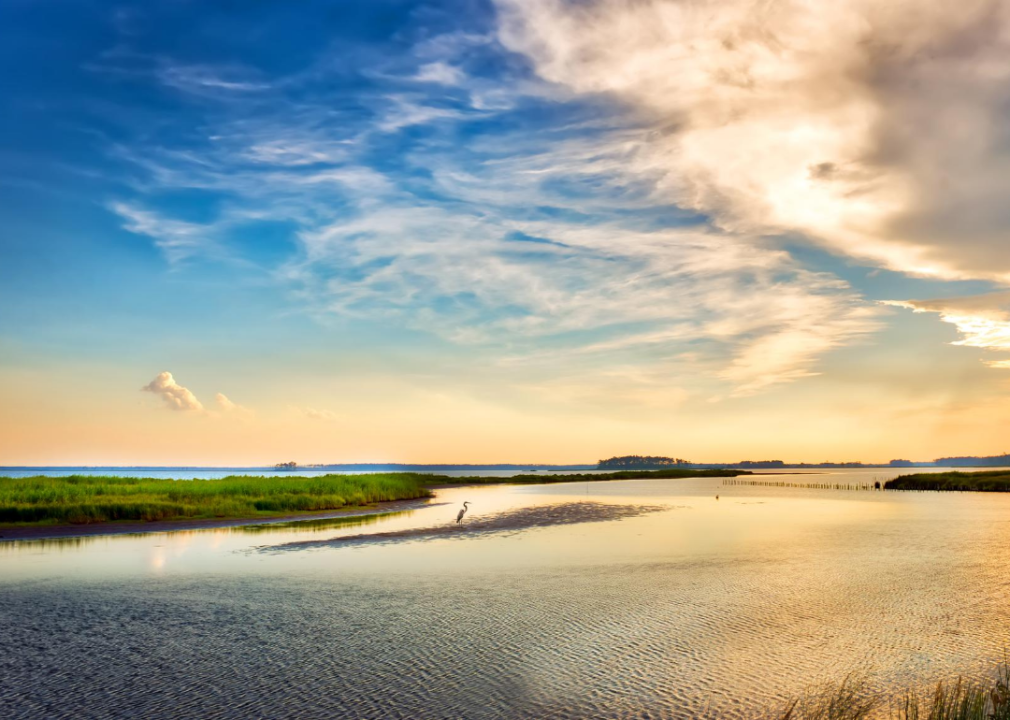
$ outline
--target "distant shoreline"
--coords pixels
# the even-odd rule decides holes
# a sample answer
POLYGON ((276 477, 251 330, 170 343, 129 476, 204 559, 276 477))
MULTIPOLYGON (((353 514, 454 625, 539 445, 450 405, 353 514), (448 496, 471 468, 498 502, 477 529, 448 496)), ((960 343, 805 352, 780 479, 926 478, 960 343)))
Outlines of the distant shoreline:
POLYGON ((63 472, 79 471, 84 473, 105 472, 115 473, 122 472, 221 472, 246 474, 259 473, 296 474, 303 472, 360 472, 364 473, 403 472, 437 473, 442 472, 509 471, 517 473, 534 472, 603 472, 630 471, 645 472, 677 468, 687 470, 737 470, 773 472, 780 470, 882 470, 906 471, 920 469, 970 469, 1010 467, 1010 460, 1004 465, 981 462, 970 464, 961 462, 948 464, 928 463, 897 464, 883 463, 788 463, 778 464, 745 461, 737 463, 690 463, 678 466, 666 465, 617 466, 601 467, 597 464, 566 464, 558 465, 531 463, 473 464, 359 463, 309 464, 290 467, 265 466, 131 465, 52 465, 42 466, 20 465, 0 466, 0 476, 6 472, 31 472, 44 474, 48 471, 63 472))
POLYGON ((385 473, 350 475, 328 475, 309 477, 284 474, 278 477, 233 476, 221 479, 189 480, 83 475, 10 478, 8 483, 0 483, 0 541, 215 528, 363 515, 425 505, 433 490, 452 486, 506 484, 551 484, 636 479, 678 479, 748 475, 746 471, 667 469, 655 471, 627 471, 607 473, 553 475, 523 474, 508 476, 453 476, 410 473, 385 473), (38 501, 39 496, 58 500, 38 501))

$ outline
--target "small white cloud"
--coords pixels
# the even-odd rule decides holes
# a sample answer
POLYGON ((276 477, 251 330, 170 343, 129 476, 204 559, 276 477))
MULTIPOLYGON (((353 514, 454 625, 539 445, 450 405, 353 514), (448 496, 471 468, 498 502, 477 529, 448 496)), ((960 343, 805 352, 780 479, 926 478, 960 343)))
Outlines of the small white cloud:
POLYGON ((164 253, 169 262, 176 262, 195 254, 209 243, 207 238, 208 228, 193 223, 162 217, 156 213, 131 206, 126 203, 113 203, 108 207, 123 219, 123 227, 131 233, 152 237, 155 243, 164 253))
POLYGON ((442 62, 434 62, 422 66, 413 79, 420 82, 427 82, 445 85, 459 85, 463 80, 465 76, 459 69, 442 62))
POLYGON ((287 167, 297 167, 318 164, 329 164, 347 160, 350 141, 317 141, 310 139, 301 140, 296 138, 289 141, 283 140, 270 140, 253 144, 239 155, 253 163, 287 167))
POLYGON ((459 111, 419 104, 401 96, 391 96, 389 108, 384 112, 384 116, 377 126, 384 132, 394 132, 406 127, 429 124, 433 121, 449 119, 458 119, 464 116, 459 111))
POLYGON ((185 387, 178 384, 170 372, 165 371, 160 373, 149 383, 140 389, 141 391, 150 392, 159 396, 174 410, 203 412, 203 406, 193 393, 185 387))
MULTIPOLYGON (((270 89, 270 85, 265 83, 252 81, 247 78, 230 78, 223 75, 226 70, 199 66, 169 66, 161 69, 158 74, 160 81, 166 85, 185 92, 200 94, 227 92, 237 92, 241 93, 258 92, 270 89)), ((237 74, 232 69, 231 74, 237 74)))
POLYGON ((251 409, 236 403, 231 400, 221 392, 215 394, 215 401, 219 409, 224 413, 247 417, 251 416, 253 412, 251 409))

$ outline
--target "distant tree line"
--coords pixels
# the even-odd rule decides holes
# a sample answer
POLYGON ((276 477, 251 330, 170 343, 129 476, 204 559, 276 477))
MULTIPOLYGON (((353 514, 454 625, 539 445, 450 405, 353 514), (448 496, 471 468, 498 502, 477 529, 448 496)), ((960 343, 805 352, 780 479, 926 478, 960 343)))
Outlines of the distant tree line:
POLYGON ((597 466, 601 469, 653 468, 662 468, 674 466, 684 466, 691 465, 690 461, 684 459, 658 456, 627 455, 629 456, 618 456, 600 460, 597 466))
POLYGON ((939 458, 934 461, 937 466, 946 467, 971 466, 977 467, 982 466, 1006 467, 1010 465, 1010 454, 1001 454, 1003 455, 981 457, 977 456, 967 456, 939 458))

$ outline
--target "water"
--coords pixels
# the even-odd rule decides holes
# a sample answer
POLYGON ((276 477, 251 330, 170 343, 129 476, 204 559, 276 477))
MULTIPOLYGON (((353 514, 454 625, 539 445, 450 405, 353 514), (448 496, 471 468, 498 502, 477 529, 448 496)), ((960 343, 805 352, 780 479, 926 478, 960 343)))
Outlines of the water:
MULTIPOLYGON (((815 490, 721 485, 719 478, 444 489, 428 507, 378 518, 244 530, 239 528, 0 544, 0 717, 169 717, 638 718, 753 718, 816 683, 861 670, 879 691, 963 673, 985 673, 1001 658, 1010 638, 1010 579, 1004 559, 1010 536, 1010 495, 815 490), (472 502, 468 529, 446 531, 463 499, 472 502)), ((896 472, 874 470, 761 478, 795 482, 871 483, 896 472)))

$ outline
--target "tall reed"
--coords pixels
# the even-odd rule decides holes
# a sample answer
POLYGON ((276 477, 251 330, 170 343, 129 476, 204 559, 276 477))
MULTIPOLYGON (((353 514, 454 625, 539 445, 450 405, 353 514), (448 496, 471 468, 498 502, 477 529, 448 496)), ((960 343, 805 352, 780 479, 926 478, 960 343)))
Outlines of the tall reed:
POLYGON ((268 477, 234 476, 211 480, 183 480, 106 476, 91 476, 0 478, 0 523, 91 523, 121 520, 165 520, 187 518, 257 517, 261 515, 330 510, 385 501, 427 497, 432 494, 426 486, 430 476, 410 473, 328 475, 316 477, 268 477))
POLYGON ((993 678, 970 680, 964 678, 938 683, 932 692, 922 697, 914 688, 898 695, 896 699, 868 692, 865 681, 847 677, 836 686, 810 693, 802 698, 791 701, 776 717, 780 720, 862 720, 870 718, 886 718, 890 720, 1010 720, 1010 666, 1004 661, 993 678))

